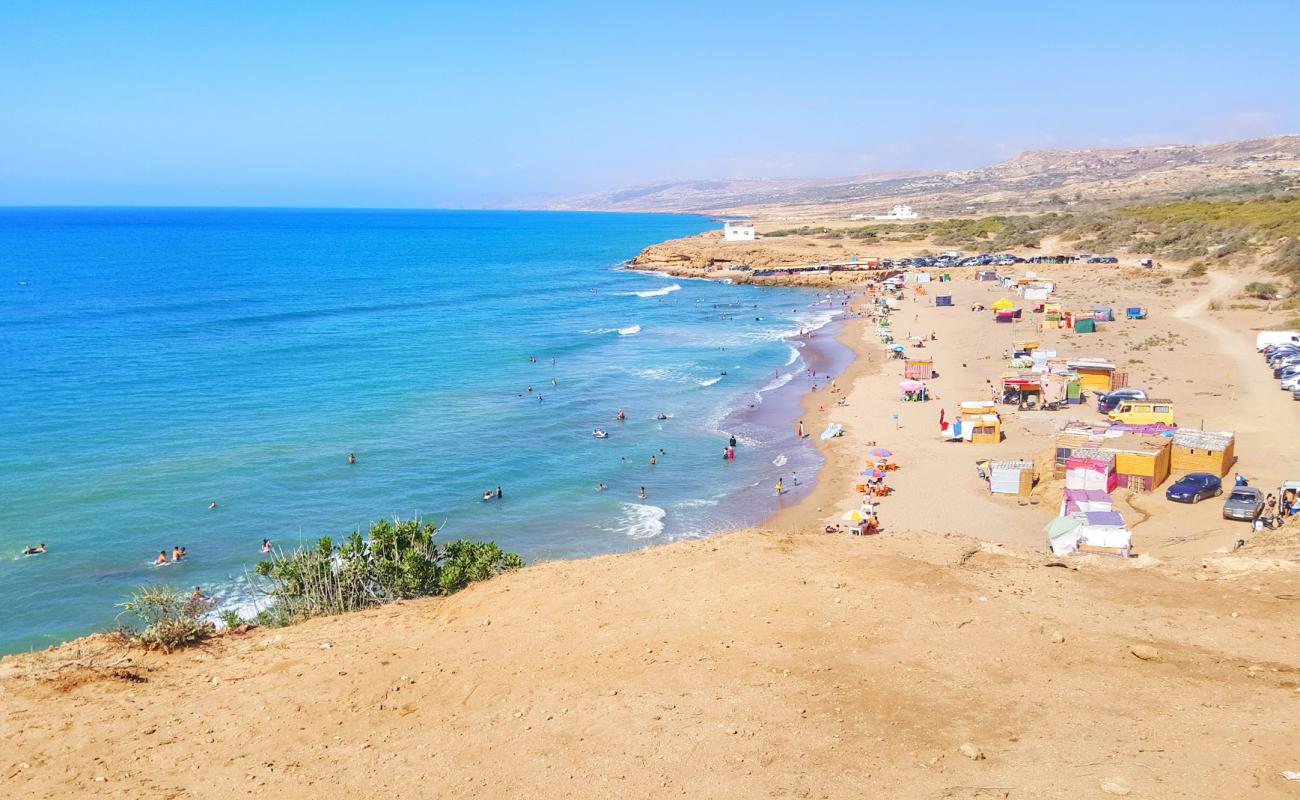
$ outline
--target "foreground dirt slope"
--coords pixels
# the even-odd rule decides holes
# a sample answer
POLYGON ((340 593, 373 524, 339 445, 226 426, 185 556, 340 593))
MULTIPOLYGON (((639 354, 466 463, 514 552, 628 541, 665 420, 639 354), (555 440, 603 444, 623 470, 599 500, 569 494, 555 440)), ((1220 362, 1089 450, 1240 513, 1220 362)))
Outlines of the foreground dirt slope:
POLYGON ((1063 569, 956 536, 908 534, 868 539, 748 531, 626 555, 535 566, 444 600, 425 601, 222 639, 199 652, 143 658, 131 667, 145 682, 65 676, 59 683, 35 679, 68 654, 46 653, 0 661, 1 795, 16 797, 666 797, 1088 797, 1126 791, 1142 797, 1294 797, 1280 770, 1299 768, 1295 722, 1300 664, 1295 613, 1300 581, 1286 569, 1222 579, 1219 572, 1167 573, 1116 562, 1076 560, 1063 569), (965 741, 980 749, 978 760, 958 752, 965 741))

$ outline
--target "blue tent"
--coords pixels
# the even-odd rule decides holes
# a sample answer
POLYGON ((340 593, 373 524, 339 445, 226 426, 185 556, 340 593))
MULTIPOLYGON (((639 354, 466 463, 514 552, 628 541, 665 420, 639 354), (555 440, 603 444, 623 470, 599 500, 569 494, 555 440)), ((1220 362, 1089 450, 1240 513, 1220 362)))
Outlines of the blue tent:
POLYGON ((935 297, 935 306, 953 306, 952 295, 940 295, 935 297))

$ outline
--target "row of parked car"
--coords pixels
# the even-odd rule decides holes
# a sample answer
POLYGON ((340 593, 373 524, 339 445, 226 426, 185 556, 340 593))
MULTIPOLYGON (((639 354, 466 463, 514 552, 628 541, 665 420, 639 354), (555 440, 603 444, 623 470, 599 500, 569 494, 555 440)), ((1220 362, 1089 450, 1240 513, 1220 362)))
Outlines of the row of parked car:
POLYGON ((1292 338, 1265 345, 1261 351, 1272 373, 1273 378, 1278 380, 1281 390, 1290 392, 1294 400, 1300 401, 1300 337, 1293 336, 1292 338))
POLYGON ((1025 263, 1034 264, 1052 264, 1084 262, 1113 264, 1118 262, 1118 258, 1111 256, 1034 256, 1027 259, 1010 253, 997 254, 983 253, 964 257, 954 251, 934 256, 910 257, 882 262, 883 267, 961 267, 1008 266, 1025 263))

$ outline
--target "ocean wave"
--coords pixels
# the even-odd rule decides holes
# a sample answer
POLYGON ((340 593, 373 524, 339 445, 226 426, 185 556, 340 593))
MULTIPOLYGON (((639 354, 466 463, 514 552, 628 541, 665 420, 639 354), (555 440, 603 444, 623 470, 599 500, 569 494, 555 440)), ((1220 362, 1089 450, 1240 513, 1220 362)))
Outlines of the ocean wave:
POLYGON ((679 509, 691 509, 696 508, 717 506, 720 502, 716 499, 689 499, 674 503, 672 508, 679 509))
POLYGON ((779 467, 784 465, 788 462, 788 458, 782 453, 777 456, 772 462, 773 465, 779 467))
POLYGON ((721 380, 723 376, 719 375, 705 380, 698 381, 698 385, 702 387, 706 387, 711 386, 717 383, 721 380))
POLYGON ((623 336, 632 336, 642 331, 641 326, 635 325, 618 328, 609 328, 585 329, 581 332, 585 334, 597 335, 616 334, 623 336))
POLYGON ((792 366, 799 358, 802 345, 797 345, 793 344, 789 346, 789 356, 784 365, 785 366, 792 366))
POLYGON ((763 393, 769 392, 779 388, 789 383, 794 378, 794 373, 790 372, 786 372, 764 385, 759 391, 763 393))
POLYGON ((665 525, 664 520, 666 513, 665 509, 653 505, 634 503, 622 503, 622 512, 619 519, 619 527, 615 530, 624 534, 633 539, 648 539, 656 537, 663 533, 665 525))
POLYGON ((673 284, 659 289, 651 290, 620 292, 614 293, 618 296, 634 296, 642 298, 647 298, 664 296, 681 289, 680 284, 673 284))

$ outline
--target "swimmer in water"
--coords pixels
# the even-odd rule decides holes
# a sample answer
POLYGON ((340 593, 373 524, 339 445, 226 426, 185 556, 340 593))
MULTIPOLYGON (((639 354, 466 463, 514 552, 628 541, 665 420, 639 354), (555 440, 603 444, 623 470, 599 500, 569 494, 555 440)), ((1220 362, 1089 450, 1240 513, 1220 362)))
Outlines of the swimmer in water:
POLYGON ((597 492, 603 492, 606 490, 606 486, 602 483, 598 483, 596 489, 597 492))
POLYGON ((263 538, 261 546, 261 553, 272 553, 272 548, 271 541, 267 538, 263 538))
POLYGON ((625 413, 623 409, 619 409, 615 417, 616 421, 625 421, 625 413))
POLYGON ((664 413, 660 412, 657 416, 656 418, 659 420, 665 420, 668 418, 664 413))
POLYGON ((356 464, 356 458, 354 453, 348 453, 347 460, 349 464, 356 464))
POLYGON ((153 563, 156 565, 160 565, 168 563, 167 559, 167 555, 165 550, 161 550, 153 563))
POLYGON ((208 505, 209 510, 215 510, 217 507, 217 503, 215 500, 210 502, 209 507, 208 505))
POLYGON ((646 497, 645 486, 640 486, 639 498, 643 501, 646 497))
POLYGON ((174 546, 172 553, 172 561, 175 562, 180 561, 184 554, 183 551, 179 546, 174 546))
POLYGON ((24 555, 28 555, 41 554, 46 552, 45 543, 40 543, 37 547, 25 546, 22 551, 24 555))
POLYGON ((494 492, 492 490, 488 490, 484 492, 482 500, 485 502, 492 500, 494 496, 494 492))

